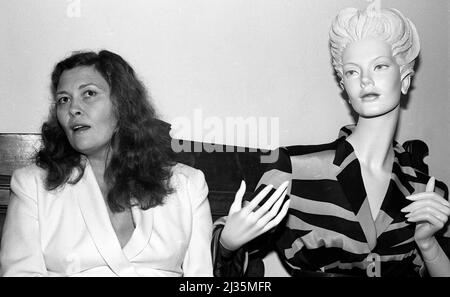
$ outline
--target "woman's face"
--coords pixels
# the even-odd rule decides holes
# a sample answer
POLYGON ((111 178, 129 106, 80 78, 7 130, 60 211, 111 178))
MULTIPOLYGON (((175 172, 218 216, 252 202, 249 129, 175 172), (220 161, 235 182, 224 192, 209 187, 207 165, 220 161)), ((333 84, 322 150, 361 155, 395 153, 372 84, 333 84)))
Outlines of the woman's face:
POLYGON ((117 120, 113 108, 111 99, 110 88, 107 82, 97 70, 92 66, 81 66, 63 72, 59 81, 56 92, 56 106, 57 118, 65 133, 72 147, 77 151, 89 157, 101 158, 105 158, 113 134, 117 124, 117 120))
POLYGON ((400 105, 400 93, 402 89, 399 67, 394 58, 389 44, 379 39, 371 38, 361 40, 350 43, 343 52, 343 79, 344 87, 349 97, 353 109, 362 117, 370 118, 385 115, 400 105))

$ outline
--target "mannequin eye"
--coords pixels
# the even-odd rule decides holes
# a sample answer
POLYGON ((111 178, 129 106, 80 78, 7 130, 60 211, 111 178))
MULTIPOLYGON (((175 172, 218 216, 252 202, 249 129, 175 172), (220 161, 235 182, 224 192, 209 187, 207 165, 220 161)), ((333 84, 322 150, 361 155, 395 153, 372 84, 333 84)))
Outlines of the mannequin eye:
POLYGON ((389 65, 383 64, 378 64, 380 65, 376 65, 374 68, 374 70, 381 70, 385 69, 389 67, 389 65))
POLYGON ((355 70, 348 70, 344 72, 345 77, 352 77, 358 75, 358 72, 355 70))

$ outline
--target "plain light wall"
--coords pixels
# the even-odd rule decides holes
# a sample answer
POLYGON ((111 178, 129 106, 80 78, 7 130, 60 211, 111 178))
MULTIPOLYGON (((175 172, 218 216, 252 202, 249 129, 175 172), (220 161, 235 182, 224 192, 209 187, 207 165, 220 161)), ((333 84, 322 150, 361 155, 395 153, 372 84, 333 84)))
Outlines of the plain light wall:
MULTIPOLYGON (((341 8, 350 7, 365 8, 368 2, 361 0, 161 0, 156 1, 128 0, 18 0, 0 2, 0 133, 39 132, 40 126, 47 115, 50 99, 50 73, 55 63, 68 55, 72 50, 106 48, 123 56, 134 68, 151 93, 152 99, 163 120, 175 124, 181 119, 196 122, 195 115, 203 117, 196 131, 178 130, 174 132, 176 137, 239 145, 267 147, 264 143, 253 143, 251 134, 245 139, 226 140, 223 136, 232 132, 212 130, 205 123, 209 120, 246 119, 269 120, 257 126, 257 133, 275 133, 265 123, 278 123, 276 137, 267 146, 320 143, 334 141, 340 127, 353 122, 333 75, 328 48, 328 31, 332 19, 341 8)), ((400 142, 411 139, 423 139, 430 146, 430 157, 426 160, 433 174, 450 185, 450 155, 447 150, 450 143, 449 60, 449 0, 384 0, 381 6, 397 8, 415 23, 421 38, 421 50, 420 62, 406 108, 402 113, 397 138, 400 142)))

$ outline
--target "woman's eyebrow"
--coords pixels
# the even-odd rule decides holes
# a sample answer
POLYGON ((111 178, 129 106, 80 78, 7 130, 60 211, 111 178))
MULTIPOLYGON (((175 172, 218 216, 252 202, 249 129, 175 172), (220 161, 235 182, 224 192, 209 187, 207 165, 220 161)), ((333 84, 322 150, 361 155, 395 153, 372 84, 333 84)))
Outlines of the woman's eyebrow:
MULTIPOLYGON (((83 84, 78 87, 79 91, 80 90, 86 87, 90 86, 94 86, 102 90, 103 90, 105 89, 100 86, 94 83, 86 83, 88 84, 83 84)), ((64 90, 60 90, 62 91, 57 91, 56 93, 57 95, 62 94, 68 94, 70 93, 64 90)))
POLYGON ((79 91, 80 90, 84 88, 89 86, 93 86, 105 92, 107 92, 107 87, 105 86, 99 85, 101 84, 91 83, 85 83, 87 84, 83 84, 78 87, 79 91))
POLYGON ((84 88, 88 86, 92 86, 92 85, 98 88, 102 89, 104 88, 102 88, 98 85, 94 83, 86 83, 88 84, 83 84, 78 87, 78 89, 80 89, 84 88))
POLYGON ((58 91, 57 90, 56 95, 67 94, 67 95, 70 94, 66 91, 62 90, 63 91, 58 91))

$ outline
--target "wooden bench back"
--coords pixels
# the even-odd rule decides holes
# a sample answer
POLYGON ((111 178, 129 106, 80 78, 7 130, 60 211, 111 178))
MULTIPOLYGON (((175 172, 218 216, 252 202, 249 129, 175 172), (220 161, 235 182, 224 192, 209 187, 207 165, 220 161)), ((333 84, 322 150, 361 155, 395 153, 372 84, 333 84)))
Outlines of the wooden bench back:
MULTIPOLYGON (((211 144, 188 141, 178 140, 180 145, 188 151, 177 153, 177 161, 202 170, 205 176, 209 189, 209 198, 213 220, 223 216, 227 215, 230 206, 234 199, 234 195, 239 187, 241 180, 246 180, 247 190, 246 196, 251 195, 267 165, 260 162, 261 155, 265 153, 259 150, 233 146, 215 145, 215 151, 211 152, 211 144)), ((33 162, 33 157, 40 146, 40 134, 0 134, 0 237, 9 200, 11 175, 15 169, 25 166, 33 162)), ((428 154, 428 146, 420 140, 412 140, 404 143, 405 149, 411 154, 414 166, 428 174, 428 166, 423 162, 423 158, 428 154)))
MULTIPOLYGON (((247 191, 246 195, 249 195, 256 185, 263 172, 266 165, 260 163, 261 150, 257 150, 239 147, 219 145, 215 145, 216 151, 209 153, 203 149, 203 143, 179 140, 180 145, 184 148, 190 148, 190 152, 183 152, 177 153, 177 161, 202 170, 205 176, 209 189, 209 198, 213 220, 223 216, 227 215, 230 206, 234 199, 234 195, 239 187, 241 180, 245 180, 247 184, 247 191)), ((33 156, 39 148, 41 143, 40 134, 0 134, 0 236, 9 201, 11 176, 14 170, 27 165, 33 162, 33 156)))
POLYGON ((3 225, 9 200, 11 175, 14 170, 27 165, 31 163, 33 156, 40 145, 40 134, 0 134, 0 229, 0 236, 3 225))

